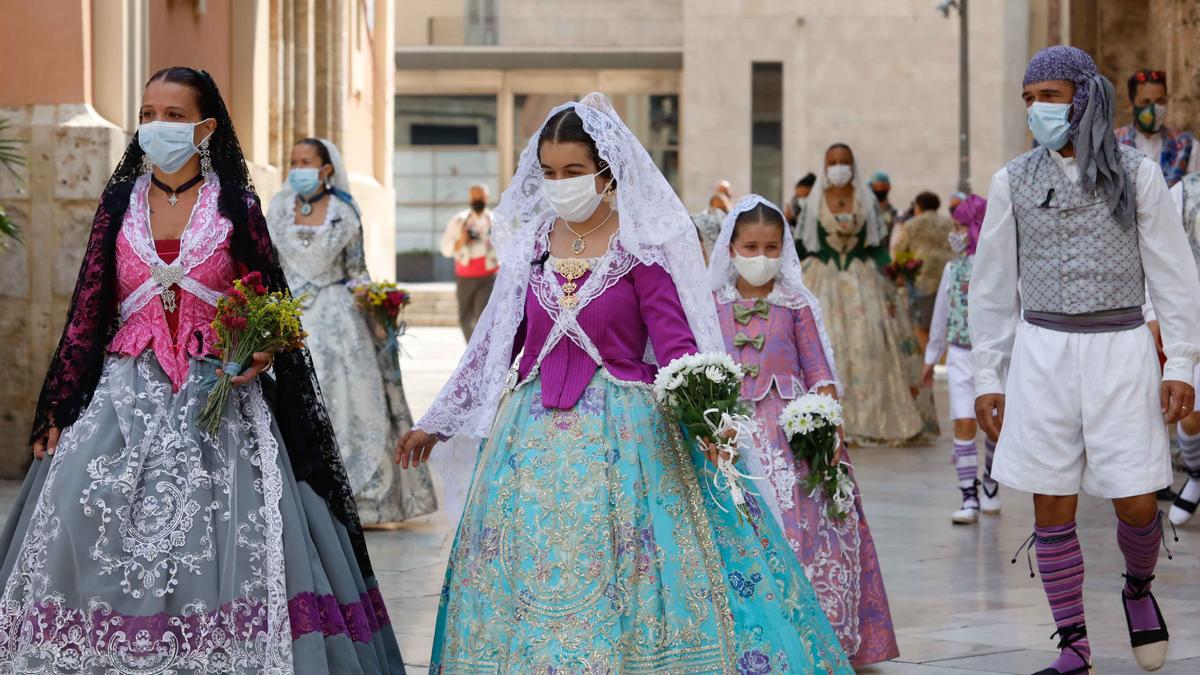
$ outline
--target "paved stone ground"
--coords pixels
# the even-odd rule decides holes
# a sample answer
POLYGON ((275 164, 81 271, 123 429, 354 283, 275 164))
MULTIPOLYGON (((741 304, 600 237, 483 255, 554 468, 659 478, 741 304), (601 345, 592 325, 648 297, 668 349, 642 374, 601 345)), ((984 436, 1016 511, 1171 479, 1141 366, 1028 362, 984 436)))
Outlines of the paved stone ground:
MULTIPOLYGON (((900 643, 900 659, 861 671, 888 675, 968 673, 1030 673, 1045 667, 1053 657, 1052 624, 1038 580, 1030 579, 1024 560, 1009 564, 1014 552, 1032 529, 1032 509, 1028 495, 1004 492, 1004 513, 972 527, 953 527, 948 516, 958 503, 949 460, 951 443, 947 432, 935 446, 902 449, 862 448, 853 453, 868 515, 879 552, 900 643)), ((441 583, 455 525, 442 512, 406 524, 398 531, 369 533, 372 555, 402 649, 413 672, 421 672, 428 661, 441 583)), ((1111 508, 1105 502, 1084 497, 1080 511, 1080 531, 1087 564, 1086 599, 1097 673, 1140 673, 1130 654, 1118 595, 1122 568, 1111 508)), ((1200 525, 1199 521, 1180 530, 1180 542, 1170 544, 1175 560, 1162 558, 1155 587, 1172 633, 1171 661, 1159 673, 1176 675, 1200 673, 1200 525)), ((463 345, 460 331, 450 328, 415 328, 404 338, 406 391, 416 414, 422 413, 454 365, 463 345)), ((11 482, 0 487, 0 498, 7 506, 18 486, 11 482)), ((939 383, 940 410, 944 410, 944 383, 939 383)))

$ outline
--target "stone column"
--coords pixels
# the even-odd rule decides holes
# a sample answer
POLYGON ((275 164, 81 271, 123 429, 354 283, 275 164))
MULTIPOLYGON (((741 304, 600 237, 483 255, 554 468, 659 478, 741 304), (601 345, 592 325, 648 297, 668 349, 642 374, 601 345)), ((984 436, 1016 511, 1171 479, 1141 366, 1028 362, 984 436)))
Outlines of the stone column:
MULTIPOLYGON (((0 382, 0 477, 18 477, 24 473, 30 457, 27 441, 40 388, 63 327, 99 196, 128 139, 122 129, 101 117, 92 106, 93 46, 91 42, 92 2, 58 0, 37 3, 7 3, 5 19, 0 26, 0 116, 12 124, 7 136, 22 141, 27 164, 14 176, 0 169, 0 202, 24 232, 24 241, 0 252, 0 369, 5 373, 0 382)), ((123 74, 100 70, 96 86, 110 86, 109 76, 123 74)))

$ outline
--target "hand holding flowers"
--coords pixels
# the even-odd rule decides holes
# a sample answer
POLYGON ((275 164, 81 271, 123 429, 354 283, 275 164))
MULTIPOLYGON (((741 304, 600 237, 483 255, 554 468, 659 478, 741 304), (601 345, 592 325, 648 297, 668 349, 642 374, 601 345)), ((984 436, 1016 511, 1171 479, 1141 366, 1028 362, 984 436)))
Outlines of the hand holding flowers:
POLYGON ((247 383, 260 372, 269 366, 274 354, 301 348, 306 334, 300 324, 301 305, 308 297, 292 298, 289 293, 268 291, 259 272, 253 272, 234 282, 234 287, 218 300, 216 317, 212 325, 217 334, 216 350, 220 353, 223 364, 213 381, 206 384, 212 387, 197 422, 210 434, 215 434, 219 427, 223 410, 233 386, 247 383))
POLYGON ((739 514, 745 515, 745 492, 740 479, 749 477, 735 468, 739 445, 752 441, 756 426, 740 396, 741 369, 726 352, 706 354, 692 354, 678 358, 659 370, 654 383, 654 391, 658 401, 674 412, 680 422, 697 441, 700 450, 718 468, 712 484, 719 490, 729 492, 739 514))
POLYGON ((789 444, 797 460, 802 460, 807 464, 808 472, 804 482, 810 495, 820 489, 827 501, 826 513, 831 519, 840 520, 854 510, 854 487, 849 472, 849 465, 842 460, 842 441, 839 431, 842 420, 841 406, 833 396, 821 393, 811 393, 790 402, 780 415, 780 424, 789 439, 789 444))
POLYGON ((394 363, 392 376, 398 381, 400 377, 398 358, 400 353, 399 338, 405 333, 406 325, 402 319, 403 311, 411 301, 411 295, 394 282, 371 282, 353 287, 357 304, 364 310, 374 328, 376 337, 383 343, 382 357, 390 363, 394 363))

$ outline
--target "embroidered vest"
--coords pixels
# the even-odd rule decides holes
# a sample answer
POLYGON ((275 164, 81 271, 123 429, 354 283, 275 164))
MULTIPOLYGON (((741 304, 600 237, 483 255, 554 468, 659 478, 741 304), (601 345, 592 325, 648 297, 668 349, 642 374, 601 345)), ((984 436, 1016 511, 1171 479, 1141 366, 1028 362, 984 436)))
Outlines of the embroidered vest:
POLYGON ((964 255, 949 262, 950 274, 948 293, 947 339, 949 344, 969 349, 971 345, 968 323, 968 292, 972 269, 972 259, 964 255))
MULTIPOLYGON (((1078 181, 1070 181, 1044 148, 1035 148, 1007 164, 1017 230, 1019 269, 1023 309, 1062 314, 1080 314, 1142 306, 1145 298, 1144 275, 1141 262, 1136 226, 1124 227, 1113 218, 1109 207, 1101 193, 1085 191, 1078 181)), ((1118 149, 1121 165, 1128 180, 1134 183, 1142 154, 1122 144, 1118 149)))
POLYGON ((1184 229, 1188 236, 1189 243, 1198 267, 1200 269, 1200 242, 1197 238, 1200 234, 1197 230, 1200 225, 1200 188, 1200 172, 1187 175, 1183 180, 1183 208, 1182 212, 1184 229))
MULTIPOLYGON (((1165 128, 1160 131, 1163 142, 1162 149, 1159 157, 1150 159, 1157 162, 1162 170, 1168 186, 1173 186, 1181 180, 1186 175, 1193 148, 1194 137, 1190 133, 1165 128)), ((1135 147, 1135 136, 1137 132, 1134 125, 1130 124, 1120 128, 1116 133, 1118 142, 1131 147, 1135 147)))

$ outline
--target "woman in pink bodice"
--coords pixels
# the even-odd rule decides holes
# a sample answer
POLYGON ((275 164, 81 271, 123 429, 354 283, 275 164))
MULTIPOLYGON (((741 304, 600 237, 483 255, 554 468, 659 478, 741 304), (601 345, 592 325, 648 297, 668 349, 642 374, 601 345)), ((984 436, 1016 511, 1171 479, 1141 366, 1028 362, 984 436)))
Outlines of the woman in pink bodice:
POLYGON ((31 441, 35 457, 0 544, 0 672, 313 673, 404 673, 404 666, 373 574, 348 483, 307 353, 256 354, 250 364, 220 364, 212 325, 217 300, 238 276, 255 271, 273 292, 287 289, 225 105, 213 80, 203 71, 179 67, 160 70, 146 84, 137 133, 101 197, 65 328, 42 390, 31 441), (240 370, 217 432, 209 433, 196 422, 218 373, 240 370))

